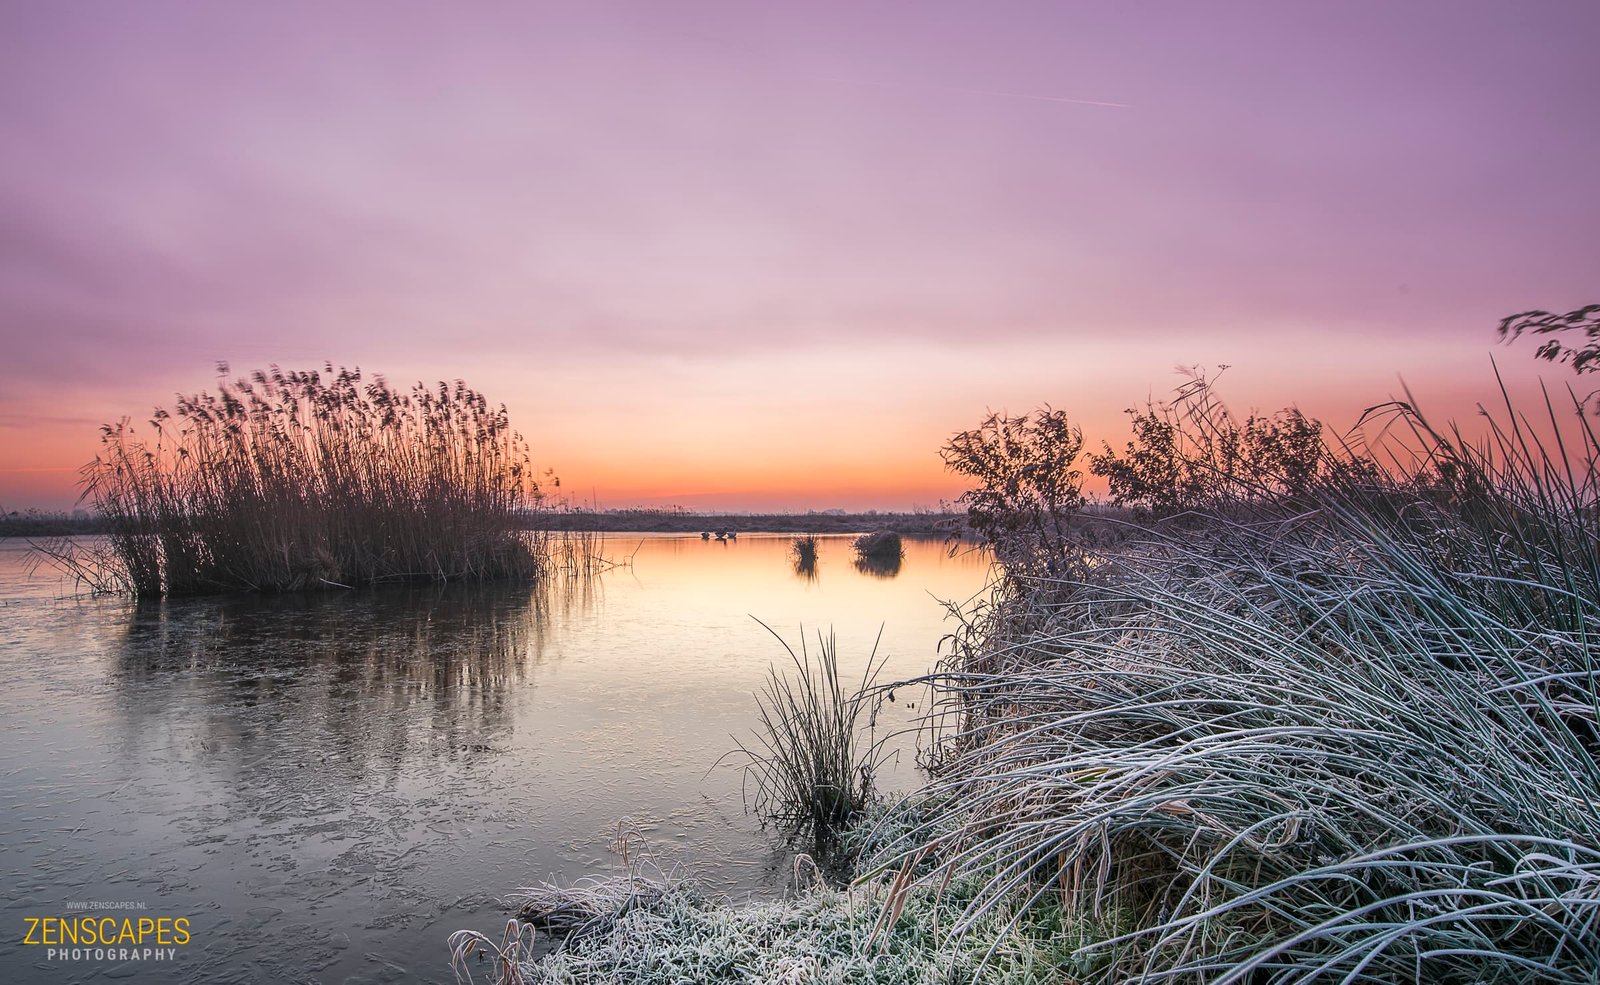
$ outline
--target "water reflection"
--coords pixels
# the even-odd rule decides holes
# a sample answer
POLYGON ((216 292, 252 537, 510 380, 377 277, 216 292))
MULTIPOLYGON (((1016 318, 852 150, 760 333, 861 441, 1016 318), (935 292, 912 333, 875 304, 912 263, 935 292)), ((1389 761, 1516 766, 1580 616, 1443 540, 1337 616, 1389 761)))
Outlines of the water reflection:
MULTIPOLYGON (((8 723, 0 748, 0 877, 16 888, 9 905, 15 914, 63 913, 70 900, 132 900, 193 919, 197 941, 178 966, 117 968, 134 982, 451 981, 442 941, 463 926, 493 932, 506 915, 496 898, 526 883, 610 871, 608 847, 624 817, 717 890, 777 891, 789 870, 788 855, 744 812, 736 769, 707 769, 754 725, 752 696, 781 652, 752 614, 791 637, 798 626, 838 632, 842 674, 857 676, 882 625, 887 680, 927 671, 944 630, 938 598, 965 600, 983 585, 983 562, 945 558, 937 544, 911 544, 899 578, 868 576, 851 565, 849 538, 820 537, 815 579, 796 578, 788 537, 745 536, 720 543, 691 537, 647 537, 628 567, 594 579, 525 586, 387 588, 363 593, 199 599, 138 606, 112 599, 58 600, 59 587, 26 579, 17 553, 0 546, 0 596, 8 631, 0 635, 0 719, 8 723)), ((108 967, 55 965, 0 966, 0 981, 44 984, 101 978, 108 967)), ((916 717, 903 703, 884 708, 880 729, 904 728, 916 717)), ((913 784, 910 754, 887 783, 913 784)))
POLYGON ((456 760, 491 751, 495 738, 512 728, 508 698, 545 659, 552 607, 563 620, 593 611, 599 596, 592 579, 571 579, 536 587, 521 585, 390 587, 350 594, 258 596, 155 602, 134 606, 114 652, 112 676, 131 741, 163 731, 151 727, 166 717, 181 718, 217 769, 228 755, 245 752, 251 761, 326 762, 332 749, 342 769, 396 773, 416 755, 456 760), (271 722, 255 722, 262 709, 271 722))
POLYGON ((903 558, 896 556, 891 557, 859 557, 855 560, 854 566, 857 571, 870 577, 885 579, 892 579, 899 575, 903 565, 903 558))
MULTIPOLYGON (((161 672, 251 668, 278 671, 305 671, 324 666, 377 681, 395 675, 442 691, 450 686, 500 683, 524 677, 528 666, 541 660, 552 594, 568 583, 558 582, 551 591, 510 584, 383 587, 355 593, 264 596, 252 595, 142 603, 131 608, 124 633, 117 646, 119 674, 136 681, 161 672)), ((566 616, 595 607, 594 590, 579 594, 569 590, 560 596, 566 616)))

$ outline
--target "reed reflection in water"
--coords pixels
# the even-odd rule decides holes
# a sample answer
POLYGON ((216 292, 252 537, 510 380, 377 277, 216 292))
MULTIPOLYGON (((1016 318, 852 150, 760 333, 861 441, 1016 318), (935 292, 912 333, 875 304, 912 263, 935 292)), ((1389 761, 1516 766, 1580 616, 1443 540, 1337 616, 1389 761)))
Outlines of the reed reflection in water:
MULTIPOLYGON (((496 898, 524 884, 609 871, 617 821, 632 819, 663 854, 683 860, 716 889, 778 892, 789 869, 786 850, 744 813, 736 769, 707 770, 755 721, 752 695, 781 651, 752 614, 786 634, 835 628, 844 671, 857 674, 881 625, 892 678, 925 672, 946 629, 937 598, 966 599, 984 582, 982 560, 946 557, 940 544, 913 545, 897 578, 866 578, 851 565, 848 538, 820 538, 815 580, 795 576, 786 538, 748 535, 721 543, 692 536, 615 539, 634 564, 597 578, 557 578, 541 586, 414 587, 297 596, 209 598, 136 605, 113 599, 57 599, 61 586, 23 573, 21 544, 0 542, 0 664, 12 686, 0 690, 0 806, 10 825, 0 839, 0 876, 15 886, 14 913, 63 912, 70 900, 134 900, 193 920, 196 940, 177 967, 127 967, 133 981, 450 980, 443 940, 462 926, 495 931, 506 915, 496 898)), ((105 970, 10 963, 0 980, 55 984, 105 970)), ((885 708, 884 726, 909 723, 905 701, 885 708)), ((888 783, 914 783, 908 756, 888 783)))

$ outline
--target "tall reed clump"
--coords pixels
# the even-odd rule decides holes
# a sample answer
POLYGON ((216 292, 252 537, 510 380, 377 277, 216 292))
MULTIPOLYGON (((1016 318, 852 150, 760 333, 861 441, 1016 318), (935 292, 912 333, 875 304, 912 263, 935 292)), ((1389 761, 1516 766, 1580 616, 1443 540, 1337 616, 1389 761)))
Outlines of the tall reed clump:
POLYGON ((1172 530, 1154 521, 1120 544, 1085 579, 1019 579, 935 682, 957 714, 931 794, 951 809, 903 858, 937 860, 923 882, 974 877, 983 883, 955 929, 974 927, 1019 896, 1086 913, 1114 907, 1136 915, 1133 928, 1081 949, 1115 961, 1112 980, 1239 982, 1269 981, 1592 982, 1600 961, 1600 687, 1593 639, 1600 628, 1600 505, 1596 496, 1600 446, 1587 419, 1551 413, 1535 427, 1512 411, 1475 444, 1399 405, 1416 441, 1386 469, 1329 467, 1325 481, 1282 500, 1223 505, 1172 530))
POLYGON ((825 637, 819 633, 815 656, 808 649, 802 632, 800 653, 764 624, 782 644, 792 663, 792 674, 771 668, 767 682, 756 696, 760 726, 750 745, 738 741, 736 753, 743 757, 747 779, 755 781, 754 811, 765 819, 789 826, 795 833, 809 832, 819 847, 827 847, 873 801, 876 774, 883 762, 885 736, 876 735, 873 685, 883 664, 875 641, 857 688, 847 691, 840 674, 836 639, 831 632, 825 637))
POLYGON ((398 390, 383 378, 329 365, 321 373, 271 369, 229 382, 223 365, 217 392, 180 397, 172 409, 157 409, 144 432, 127 420, 103 427, 100 454, 83 470, 83 494, 108 521, 111 553, 95 562, 67 553, 61 561, 95 566, 91 577, 141 596, 182 595, 243 590, 278 591, 412 579, 475 579, 533 575, 540 566, 541 543, 521 530, 541 500, 524 439, 510 427, 506 410, 460 382, 398 390))

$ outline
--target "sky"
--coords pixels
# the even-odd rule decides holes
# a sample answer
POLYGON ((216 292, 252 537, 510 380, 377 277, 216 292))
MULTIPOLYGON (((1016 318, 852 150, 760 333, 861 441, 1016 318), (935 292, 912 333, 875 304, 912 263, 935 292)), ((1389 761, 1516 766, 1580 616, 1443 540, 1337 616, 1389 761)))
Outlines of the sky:
POLYGON ((1125 408, 1172 391, 1179 365, 1227 366, 1221 392, 1238 411, 1296 406, 1341 428, 1406 385, 1434 415, 1466 417, 1494 392, 1494 359, 1518 394, 1537 384, 1531 345, 1496 346, 1494 327, 1504 314, 1600 301, 1599 5, 1591 2, 818 2, 101 4, 0 1, 0 509, 69 508, 102 424, 214 385, 214 367, 355 365, 397 380, 461 379, 500 402, 568 492, 599 505, 737 509, 932 508, 961 491, 936 450, 991 409, 1064 408, 1094 441, 1127 439, 1125 408))

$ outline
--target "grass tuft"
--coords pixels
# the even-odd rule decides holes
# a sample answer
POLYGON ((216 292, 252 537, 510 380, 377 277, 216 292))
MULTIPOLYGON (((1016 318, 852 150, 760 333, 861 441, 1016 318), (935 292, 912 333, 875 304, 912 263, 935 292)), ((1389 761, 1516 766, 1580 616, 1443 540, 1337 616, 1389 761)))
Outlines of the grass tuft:
POLYGON ((815 575, 819 557, 819 547, 816 535, 806 534, 792 538, 790 546, 790 554, 795 570, 799 573, 807 575, 815 575))
POLYGON ((768 681, 756 696, 760 726, 749 745, 736 741, 746 775, 756 785, 751 807, 763 818, 786 826, 794 833, 809 833, 819 849, 831 848, 840 833, 866 810, 875 796, 875 776, 885 758, 884 737, 876 735, 874 683, 887 657, 879 657, 876 641, 865 665, 858 687, 848 692, 840 675, 836 637, 818 634, 816 655, 807 648, 802 631, 800 652, 763 624, 784 647, 790 659, 792 674, 770 669, 768 681))

